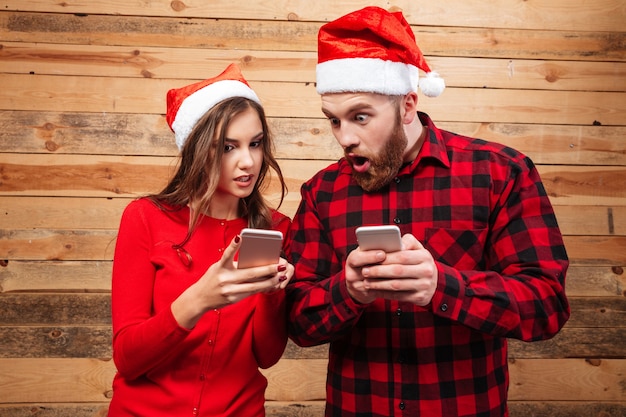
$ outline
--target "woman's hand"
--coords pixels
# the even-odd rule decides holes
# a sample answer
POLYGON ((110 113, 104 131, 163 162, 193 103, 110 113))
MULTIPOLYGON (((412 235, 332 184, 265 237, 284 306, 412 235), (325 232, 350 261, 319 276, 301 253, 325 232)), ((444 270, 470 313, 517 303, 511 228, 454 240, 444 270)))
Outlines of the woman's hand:
POLYGON ((277 264, 242 269, 238 269, 234 258, 240 243, 240 237, 236 236, 225 250, 221 259, 209 267, 202 277, 185 291, 172 304, 172 313, 181 326, 187 328, 192 328, 206 311, 235 303, 251 295, 258 293, 267 293, 284 289, 294 273, 294 267, 281 257, 277 264))

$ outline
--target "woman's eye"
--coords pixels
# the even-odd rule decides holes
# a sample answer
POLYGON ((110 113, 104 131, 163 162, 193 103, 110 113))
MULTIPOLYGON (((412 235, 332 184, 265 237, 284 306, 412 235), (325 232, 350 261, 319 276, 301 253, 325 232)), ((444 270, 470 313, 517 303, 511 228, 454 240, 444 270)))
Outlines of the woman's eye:
POLYGON ((233 150, 234 148, 234 146, 232 145, 225 145, 224 148, 224 153, 227 153, 233 150))
POLYGON ((253 148, 258 148, 262 146, 262 141, 260 140, 256 141, 251 142, 250 147, 253 148))

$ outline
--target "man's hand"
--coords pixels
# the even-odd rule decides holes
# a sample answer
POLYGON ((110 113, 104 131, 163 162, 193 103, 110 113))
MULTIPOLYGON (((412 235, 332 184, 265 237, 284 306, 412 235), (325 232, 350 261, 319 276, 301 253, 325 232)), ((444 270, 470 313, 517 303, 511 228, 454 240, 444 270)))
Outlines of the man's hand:
POLYGON ((389 254, 379 250, 364 251, 358 248, 349 254, 346 261, 346 283, 349 294, 357 301, 365 304, 373 302, 377 298, 382 298, 409 302, 423 307, 430 303, 437 287, 438 272, 433 257, 413 235, 407 234, 402 237, 403 249, 389 254))

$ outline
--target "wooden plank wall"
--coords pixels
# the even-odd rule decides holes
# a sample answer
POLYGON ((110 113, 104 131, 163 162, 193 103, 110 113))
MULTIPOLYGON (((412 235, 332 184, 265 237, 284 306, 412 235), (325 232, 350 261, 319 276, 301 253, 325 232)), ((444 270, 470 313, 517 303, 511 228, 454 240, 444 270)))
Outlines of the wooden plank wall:
MULTIPOLYGON (((277 138, 277 152, 291 191, 282 209, 292 216, 298 201, 300 183, 341 154, 319 109, 319 98, 314 90, 317 32, 320 24, 368 4, 404 11, 430 64, 444 76, 449 88, 437 99, 420 98, 421 106, 441 127, 511 145, 527 153, 537 163, 556 210, 572 263, 566 286, 574 314, 562 332, 551 341, 529 344, 511 341, 510 416, 626 416, 626 53, 626 3, 622 0, 534 0, 361 1, 251 0, 240 6, 229 0, 92 0, 87 2, 46 0, 4 0, 0 14, 0 416, 104 416, 111 396, 111 381, 115 370, 111 359, 110 302, 111 261, 120 212, 132 197, 159 190, 173 170, 176 149, 164 119, 166 90, 217 74, 230 62, 238 62, 265 105, 277 138)), ((267 408, 270 416, 321 416, 326 360, 325 347, 301 349, 290 344, 279 364, 266 372, 270 380, 267 408)))

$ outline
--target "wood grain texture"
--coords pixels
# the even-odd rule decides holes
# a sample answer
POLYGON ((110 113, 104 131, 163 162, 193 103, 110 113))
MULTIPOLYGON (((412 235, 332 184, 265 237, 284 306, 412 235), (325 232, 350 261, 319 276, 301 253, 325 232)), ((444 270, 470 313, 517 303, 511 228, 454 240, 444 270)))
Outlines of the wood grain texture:
MULTIPOLYGON (((0 52, 0 60, 3 64, 3 72, 20 74, 97 76, 108 77, 113 72, 119 77, 177 79, 188 81, 205 79, 207 75, 220 73, 229 63, 236 62, 240 65, 247 80, 252 81, 281 81, 315 83, 316 52, 205 49, 197 48, 182 49, 178 48, 152 47, 137 48, 114 46, 11 42, 3 42, 0 52)), ((429 65, 437 70, 444 78, 448 87, 536 89, 582 91, 623 91, 626 87, 626 62, 592 62, 569 60, 494 59, 477 56, 459 57, 436 57, 429 58, 429 65)))
MULTIPOLYGON (((88 1, 7 0, 0 11, 0 208, 0 413, 12 417, 104 417, 112 394, 111 383, 115 368, 111 358, 110 276, 115 239, 122 209, 135 197, 161 189, 175 168, 177 150, 164 117, 166 91, 220 72, 229 62, 237 62, 267 108, 278 157, 291 190, 280 210, 291 216, 297 210, 300 184, 342 154, 320 109, 320 99, 314 88, 318 28, 325 22, 364 5, 358 1, 253 0, 240 8, 225 0, 88 1)), ((430 65, 445 78, 448 88, 437 100, 420 97, 419 109, 427 111, 440 128, 509 145, 528 155, 538 167, 557 214, 571 263, 565 283, 573 314, 563 330, 551 340, 531 343, 510 340, 510 416, 515 417, 626 417, 626 344, 626 136, 626 6, 622 0, 569 1, 565 0, 452 0, 442 3, 405 0, 390 2, 374 0, 371 4, 404 12, 430 65)), ((301 349, 290 342, 278 366, 269 369, 268 416, 310 417, 322 415, 327 345, 301 349)), ((275 204, 278 190, 273 184, 267 195, 275 204)))
MULTIPOLYGON (((55 358, 49 359, 35 359, 29 358, 7 359, 0 358, 0 368, 4 370, 0 375, 0 403, 12 403, 29 402, 33 403, 52 402, 58 403, 103 402, 112 397, 111 382, 115 369, 112 360, 55 358)), ((573 359, 516 359, 509 362, 510 380, 509 397, 511 401, 578 401, 611 402, 624 401, 624 377, 626 369, 626 359, 601 359, 595 360, 573 359)), ((263 371, 269 382, 266 397, 271 402, 276 395, 285 401, 293 401, 285 398, 296 398, 299 402, 318 401, 324 398, 326 367, 324 359, 296 360, 282 359, 274 367, 263 371), (296 376, 294 368, 301 374, 301 379, 296 376)))
MULTIPOLYGON (((573 4, 566 0, 544 0, 520 3, 503 0, 486 2, 478 0, 448 0, 445 5, 429 2, 415 2, 411 0, 397 0, 391 3, 387 1, 371 0, 367 4, 395 11, 401 10, 410 24, 486 27, 512 27, 528 29, 542 29, 547 27, 557 30, 570 30, 573 26, 582 31, 620 31, 624 28, 618 24, 626 15, 623 3, 613 0, 598 0, 588 1, 583 4, 573 4)), ((245 4, 248 7, 232 7, 232 3, 227 0, 215 0, 208 4, 201 0, 170 1, 166 0, 145 2, 140 0, 117 2, 94 0, 84 3, 79 3, 33 0, 10 0, 3 3, 5 10, 14 10, 82 14, 103 14, 153 16, 209 17, 214 18, 301 21, 328 21, 362 7, 363 3, 357 0, 304 2, 296 0, 266 1, 245 4)))
MULTIPOLYGON (((518 90, 482 88, 459 88, 449 87, 438 99, 422 98, 420 108, 436 120, 447 121, 583 125, 622 126, 626 116, 626 106, 620 92, 555 91, 537 90, 529 94, 520 94, 518 90), (489 113, 489 121, 484 117, 489 113)), ((141 108, 144 113, 164 114, 166 110, 164 98, 169 89, 182 86, 179 81, 166 79, 143 79, 38 75, 0 74, 0 82, 3 86, 3 93, 0 97, 0 109, 11 110, 54 111, 61 107, 72 112, 97 112, 132 113, 141 108)), ((257 82, 249 83, 262 99, 268 117, 279 117, 320 118, 319 98, 312 83, 257 82)))

